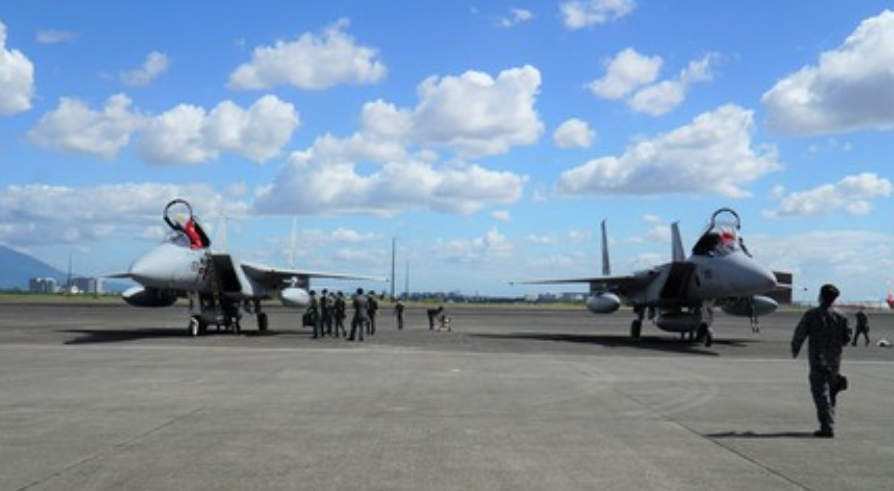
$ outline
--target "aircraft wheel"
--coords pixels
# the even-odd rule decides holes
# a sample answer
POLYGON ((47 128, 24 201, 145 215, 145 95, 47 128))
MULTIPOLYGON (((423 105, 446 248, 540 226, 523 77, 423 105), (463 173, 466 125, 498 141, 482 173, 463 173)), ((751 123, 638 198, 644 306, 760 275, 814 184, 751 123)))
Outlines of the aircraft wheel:
POLYGON ((635 339, 639 339, 641 335, 642 322, 638 319, 634 319, 631 324, 631 338, 635 339))
POLYGON ((268 318, 266 313, 258 313, 257 316, 258 327, 259 331, 264 332, 268 331, 268 318))
POLYGON ((713 335, 712 331, 709 327, 706 331, 705 336, 705 347, 711 347, 713 343, 713 335))

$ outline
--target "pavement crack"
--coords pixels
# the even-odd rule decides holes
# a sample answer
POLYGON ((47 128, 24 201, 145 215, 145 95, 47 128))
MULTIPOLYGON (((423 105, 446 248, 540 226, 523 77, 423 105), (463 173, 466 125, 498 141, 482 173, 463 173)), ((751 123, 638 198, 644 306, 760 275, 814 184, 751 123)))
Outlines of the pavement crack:
POLYGON ((714 445, 740 458, 754 466, 788 483, 798 489, 806 491, 815 491, 811 488, 809 488, 778 471, 740 451, 719 441, 715 438, 709 437, 700 433, 683 422, 671 419, 673 422, 690 433, 708 441, 714 445))
POLYGON ((117 443, 108 448, 102 449, 44 477, 22 487, 16 489, 16 491, 27 491, 71 472, 85 465, 89 464, 109 455, 113 455, 121 451, 129 448, 157 433, 178 423, 183 420, 190 418, 204 411, 204 405, 170 419, 155 427, 117 443))

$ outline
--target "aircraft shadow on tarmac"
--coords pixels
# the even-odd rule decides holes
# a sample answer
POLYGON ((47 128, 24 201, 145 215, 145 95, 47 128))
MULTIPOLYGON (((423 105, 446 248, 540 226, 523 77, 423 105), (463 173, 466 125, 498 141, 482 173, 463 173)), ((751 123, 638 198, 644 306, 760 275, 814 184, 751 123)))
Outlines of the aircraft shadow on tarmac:
POLYGON ((728 432, 709 434, 704 436, 711 439, 781 439, 816 438, 812 432, 769 432, 763 433, 748 431, 743 432, 732 431, 728 432))
POLYGON ((88 329, 84 329, 64 330, 59 332, 76 335, 76 337, 65 342, 66 345, 87 344, 95 344, 125 342, 146 339, 182 338, 187 336, 182 330, 178 330, 159 328, 136 328, 134 329, 119 330, 99 329, 94 330, 88 329))
MULTIPOLYGON (((180 339, 192 337, 184 329, 166 328, 133 328, 116 330, 110 329, 93 329, 65 330, 60 332, 77 335, 74 339, 67 340, 64 344, 69 345, 114 343, 144 340, 180 339)), ((207 336, 244 336, 249 337, 262 335, 255 331, 245 331, 238 333, 210 330, 207 336)), ((275 331, 268 331, 262 336, 271 336, 276 335, 275 331)))
MULTIPOLYGON (((595 335, 544 333, 508 333, 506 334, 472 334, 473 337, 496 339, 512 339, 570 343, 596 345, 611 349, 617 348, 647 350, 683 354, 692 354, 706 356, 719 356, 718 353, 700 343, 664 337, 656 337, 644 336, 637 339, 622 335, 595 335)), ((750 341, 730 339, 714 339, 714 347, 743 347, 750 341)))

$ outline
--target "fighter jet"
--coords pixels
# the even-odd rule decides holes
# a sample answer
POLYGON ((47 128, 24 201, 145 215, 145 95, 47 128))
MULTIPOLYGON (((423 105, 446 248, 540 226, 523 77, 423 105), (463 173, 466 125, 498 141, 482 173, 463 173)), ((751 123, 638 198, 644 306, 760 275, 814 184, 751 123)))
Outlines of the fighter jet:
POLYGON ((585 305, 591 312, 599 314, 613 313, 623 304, 631 306, 636 318, 631 322, 630 332, 632 338, 640 338, 643 319, 647 317, 661 330, 689 335, 709 346, 713 343, 713 308, 716 303, 728 314, 749 317, 755 331, 758 316, 774 312, 778 306, 777 302, 764 294, 778 286, 774 273, 751 256, 739 234, 741 223, 738 213, 729 208, 721 208, 714 213, 707 228, 693 248, 690 256, 686 259, 677 222, 672 224, 672 262, 660 265, 628 275, 612 276, 607 243, 605 221, 601 223, 603 276, 583 278, 529 281, 525 284, 588 283, 591 291, 585 305))
POLYGON ((188 298, 190 318, 187 332, 193 336, 204 334, 211 325, 238 332, 243 313, 256 314, 259 332, 268 331, 268 317, 262 310, 262 302, 278 295, 283 305, 300 308, 310 304, 309 283, 311 278, 348 279, 383 281, 383 279, 364 276, 282 269, 240 261, 230 254, 212 249, 210 240, 193 212, 191 205, 183 199, 175 199, 167 204, 162 218, 171 229, 162 243, 134 261, 126 273, 109 275, 116 278, 129 278, 140 284, 125 291, 121 296, 128 304, 141 307, 165 307, 173 305, 179 298, 188 298))

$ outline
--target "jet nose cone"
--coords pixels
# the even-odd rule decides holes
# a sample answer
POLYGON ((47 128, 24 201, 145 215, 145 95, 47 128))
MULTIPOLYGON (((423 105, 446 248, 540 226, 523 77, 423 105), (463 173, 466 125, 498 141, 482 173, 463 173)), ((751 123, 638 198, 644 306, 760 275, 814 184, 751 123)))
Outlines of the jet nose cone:
POLYGON ((776 276, 771 270, 756 262, 752 261, 740 272, 737 278, 737 282, 740 288, 753 294, 757 294, 764 293, 776 287, 777 283, 776 276))
POLYGON ((139 282, 144 283, 152 277, 152 268, 150 264, 151 262, 144 256, 135 260, 130 266, 129 271, 130 276, 135 280, 139 282))
POLYGON ((157 286, 165 281, 168 272, 164 252, 156 249, 136 259, 130 266, 129 271, 130 276, 136 281, 144 285, 151 286, 157 286))

